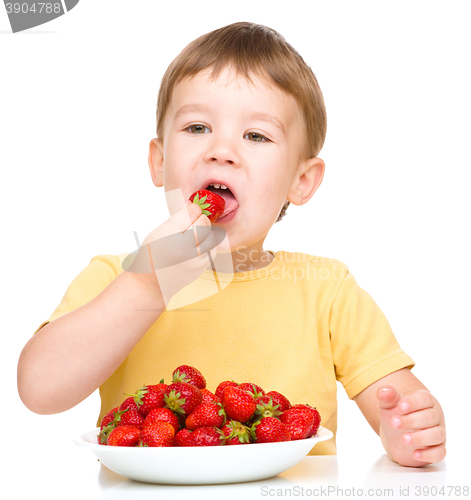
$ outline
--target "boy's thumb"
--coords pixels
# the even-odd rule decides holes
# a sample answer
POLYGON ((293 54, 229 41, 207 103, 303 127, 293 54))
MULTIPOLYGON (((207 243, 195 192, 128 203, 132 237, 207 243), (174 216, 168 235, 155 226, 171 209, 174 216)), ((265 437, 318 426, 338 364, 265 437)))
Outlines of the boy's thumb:
POLYGON ((401 396, 399 392, 395 388, 391 386, 386 386, 379 389, 376 394, 380 408, 387 409, 395 407, 399 402, 401 400, 401 396))

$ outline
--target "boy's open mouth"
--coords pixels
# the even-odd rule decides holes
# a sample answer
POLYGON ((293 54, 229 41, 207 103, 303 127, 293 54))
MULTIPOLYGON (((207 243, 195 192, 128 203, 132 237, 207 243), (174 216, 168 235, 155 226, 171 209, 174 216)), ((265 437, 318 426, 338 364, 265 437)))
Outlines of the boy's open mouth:
POLYGON ((225 202, 225 209, 221 217, 221 218, 236 210, 239 205, 233 193, 229 187, 221 182, 210 182, 206 187, 202 188, 215 193, 219 195, 224 198, 225 202), (225 189, 220 187, 222 185, 227 187, 225 189))

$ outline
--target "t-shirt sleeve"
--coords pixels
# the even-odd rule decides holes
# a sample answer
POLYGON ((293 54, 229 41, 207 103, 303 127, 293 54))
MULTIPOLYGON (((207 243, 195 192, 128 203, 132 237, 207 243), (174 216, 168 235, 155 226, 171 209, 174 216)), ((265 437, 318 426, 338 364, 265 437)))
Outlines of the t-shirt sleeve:
POLYGON ((340 287, 335 301, 331 309, 330 322, 330 329, 332 352, 336 376, 337 380, 342 383, 349 398, 352 399, 370 385, 386 375, 405 367, 412 368, 415 363, 400 347, 384 314, 369 294, 359 287, 353 275, 348 271, 340 287))
POLYGON ((124 254, 118 256, 108 255, 101 255, 93 257, 90 262, 74 279, 68 287, 61 301, 52 314, 47 320, 43 321, 34 333, 35 334, 48 323, 78 308, 87 303, 100 294, 123 270, 121 265, 124 254))

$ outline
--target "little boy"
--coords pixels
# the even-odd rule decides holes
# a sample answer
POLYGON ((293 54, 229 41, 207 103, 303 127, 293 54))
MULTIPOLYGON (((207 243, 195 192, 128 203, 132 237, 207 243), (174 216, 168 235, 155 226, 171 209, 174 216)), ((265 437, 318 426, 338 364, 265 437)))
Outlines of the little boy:
MULTIPOLYGON (((150 273, 122 263, 134 261, 128 254, 96 256, 73 281, 52 316, 42 323, 21 354, 18 367, 18 385, 21 398, 29 409, 40 414, 58 413, 73 407, 99 387, 102 403, 100 418, 141 385, 155 383, 184 363, 202 370, 212 391, 224 379, 256 383, 265 389, 282 391, 292 402, 316 405, 322 417, 322 425, 337 432, 336 381, 340 381, 381 439, 389 458, 402 465, 418 467, 445 458, 445 422, 440 404, 409 370, 415 363, 399 346, 383 313, 341 262, 301 253, 264 251, 263 243, 271 227, 283 217, 289 204, 302 205, 308 202, 322 182, 325 164, 318 156, 326 135, 326 115, 323 97, 315 76, 300 56, 278 33, 266 27, 248 23, 235 23, 200 37, 184 49, 167 70, 161 83, 157 111, 157 138, 150 141, 149 164, 153 185, 165 188, 171 217, 147 236, 135 258, 149 254, 150 273), (185 202, 193 192, 207 188, 221 194, 226 200, 226 212, 212 224, 196 203, 185 202), (214 229, 219 227, 225 237, 223 243, 214 229)), ((317 445, 312 454, 336 454, 335 438, 317 445)))

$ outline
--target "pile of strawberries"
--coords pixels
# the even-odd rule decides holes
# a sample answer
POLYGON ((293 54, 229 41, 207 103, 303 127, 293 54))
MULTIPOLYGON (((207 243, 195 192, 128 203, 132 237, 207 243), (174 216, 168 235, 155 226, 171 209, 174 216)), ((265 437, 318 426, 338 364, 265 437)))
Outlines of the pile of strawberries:
POLYGON ((220 382, 214 394, 206 388, 206 380, 200 371, 188 365, 182 365, 174 370, 172 383, 168 385, 162 381, 158 384, 144 386, 109 412, 102 419, 98 440, 99 444, 113 446, 146 447, 193 446, 211 446, 288 441, 309 438, 317 433, 321 419, 319 413, 314 407, 303 404, 291 405, 286 397, 275 391, 265 392, 262 388, 253 383, 238 384, 233 381, 220 382))

